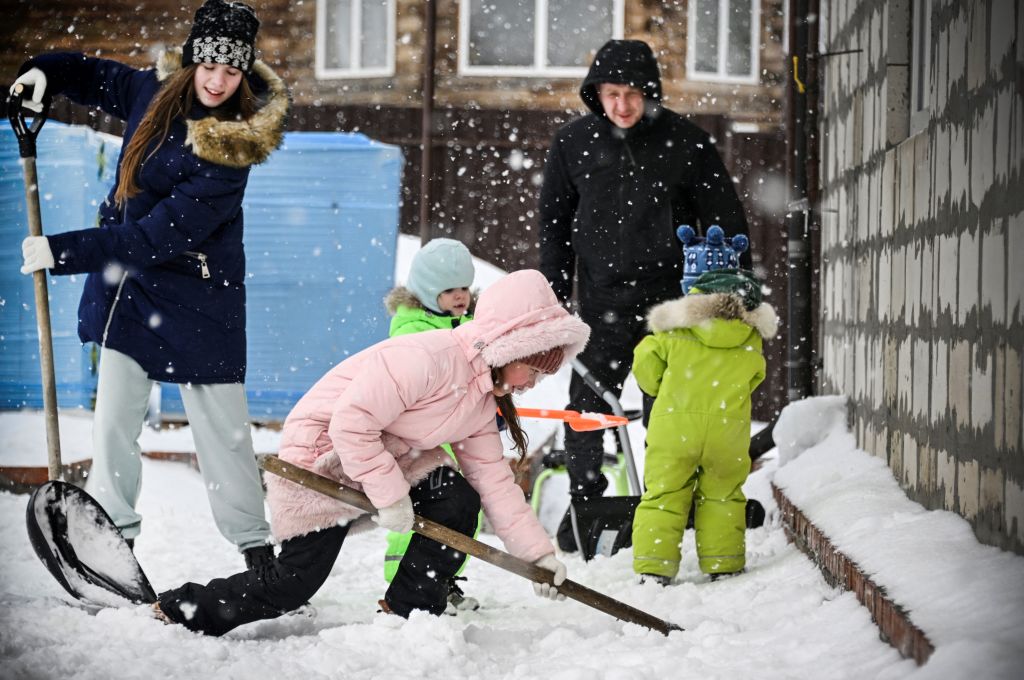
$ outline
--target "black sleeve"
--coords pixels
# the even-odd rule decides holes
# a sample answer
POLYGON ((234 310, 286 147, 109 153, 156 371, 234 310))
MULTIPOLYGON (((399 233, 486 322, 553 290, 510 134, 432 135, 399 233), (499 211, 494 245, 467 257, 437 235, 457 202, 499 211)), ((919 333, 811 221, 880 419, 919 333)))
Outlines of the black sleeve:
POLYGON ((570 298, 576 259, 571 240, 571 231, 579 197, 567 173, 559 139, 556 137, 547 155, 544 171, 539 205, 540 223, 540 270, 548 280, 559 300, 565 302, 570 298))
POLYGON ((47 77, 47 93, 51 95, 62 94, 77 104, 99 107, 105 112, 123 120, 128 119, 132 108, 137 102, 140 91, 149 75, 116 61, 89 57, 79 53, 49 53, 34 57, 23 64, 19 70, 19 76, 32 68, 39 68, 47 77))

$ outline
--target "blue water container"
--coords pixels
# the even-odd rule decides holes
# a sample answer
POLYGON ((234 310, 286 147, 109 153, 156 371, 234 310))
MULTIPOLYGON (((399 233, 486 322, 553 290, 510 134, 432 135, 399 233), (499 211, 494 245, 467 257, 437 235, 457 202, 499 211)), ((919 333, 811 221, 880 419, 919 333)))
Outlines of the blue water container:
MULTIPOLYGON (((7 125, 0 127, 0 297, 0 409, 42 408, 40 360, 32 277, 20 274, 21 242, 28 234, 24 177, 14 133, 7 125)), ((46 122, 37 140, 37 169, 41 215, 44 235, 94 226, 97 222, 97 210, 113 182, 120 138, 54 122, 46 122)), ((91 347, 83 347, 77 336, 77 309, 85 276, 48 277, 48 286, 58 403, 61 408, 91 407, 95 378, 95 353, 91 347)))
MULTIPOLYGON (((402 158, 398 147, 378 143, 361 134, 292 132, 266 163, 252 169, 244 203, 247 273, 248 399, 254 420, 282 420, 296 400, 325 372, 346 357, 387 336, 388 318, 381 301, 393 284, 398 226, 402 158)), ((27 233, 23 179, 12 131, 0 133, 0 251, 6 266, 0 269, 0 410, 42 406, 32 280, 18 273, 21 240, 27 233)), ((120 140, 85 129, 47 122, 39 138, 38 164, 44 233, 55 233, 95 224, 97 208, 111 185, 120 140)), ((90 407, 94 381, 94 347, 82 347, 77 338, 77 306, 85 276, 49 277, 59 407, 90 407)), ((165 418, 183 413, 177 384, 161 387, 161 411, 165 418)))

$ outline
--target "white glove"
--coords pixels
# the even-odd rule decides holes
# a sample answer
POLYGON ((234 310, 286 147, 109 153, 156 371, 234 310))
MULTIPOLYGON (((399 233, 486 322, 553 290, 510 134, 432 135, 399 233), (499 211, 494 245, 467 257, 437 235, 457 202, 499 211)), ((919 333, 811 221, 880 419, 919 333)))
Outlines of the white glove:
POLYGON ((54 268, 55 261, 46 236, 30 236, 23 239, 22 248, 24 263, 20 270, 22 274, 29 274, 39 270, 54 268))
POLYGON ((403 497, 391 505, 378 509, 377 515, 373 519, 379 526, 398 533, 405 533, 412 530, 414 521, 414 514, 411 500, 408 495, 403 497))
POLYGON ((22 106, 39 114, 43 108, 42 101, 47 85, 47 79, 45 73, 41 70, 37 68, 31 68, 15 80, 10 89, 10 94, 14 94, 15 88, 18 84, 22 84, 26 88, 32 88, 32 94, 31 98, 23 97, 22 106))
POLYGON ((564 582, 567 576, 567 571, 566 566, 551 553, 540 558, 534 562, 535 565, 544 569, 554 572, 552 580, 555 586, 544 583, 533 583, 533 587, 536 595, 554 600, 565 600, 566 596, 558 591, 556 587, 564 582))

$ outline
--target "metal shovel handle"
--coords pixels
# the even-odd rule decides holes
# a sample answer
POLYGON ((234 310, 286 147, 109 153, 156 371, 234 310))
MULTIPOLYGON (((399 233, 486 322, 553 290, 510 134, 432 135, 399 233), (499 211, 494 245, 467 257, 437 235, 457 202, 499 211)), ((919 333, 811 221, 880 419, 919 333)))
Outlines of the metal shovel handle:
MULTIPOLYGON (((57 409, 56 387, 46 270, 40 270, 33 273, 33 278, 42 385, 48 454, 48 476, 50 480, 58 480, 61 476, 61 458, 57 409)), ((34 116, 30 125, 26 123, 22 97, 23 85, 18 84, 8 99, 8 117, 18 140, 24 175, 26 205, 29 236, 42 236, 42 227, 36 164, 36 138, 46 119, 50 104, 50 97, 44 97, 42 111, 34 116)))
MULTIPOLYGON (((417 514, 414 519, 413 530, 418 533, 452 548, 537 583, 552 584, 553 572, 480 542, 417 514)), ((256 456, 260 467, 266 471, 282 477, 309 489, 338 500, 369 513, 376 514, 377 510, 365 494, 325 477, 286 462, 276 456, 263 454, 256 456)), ((675 625, 567 579, 557 586, 559 592, 570 598, 624 621, 631 622, 668 635, 672 630, 683 630, 675 625)))

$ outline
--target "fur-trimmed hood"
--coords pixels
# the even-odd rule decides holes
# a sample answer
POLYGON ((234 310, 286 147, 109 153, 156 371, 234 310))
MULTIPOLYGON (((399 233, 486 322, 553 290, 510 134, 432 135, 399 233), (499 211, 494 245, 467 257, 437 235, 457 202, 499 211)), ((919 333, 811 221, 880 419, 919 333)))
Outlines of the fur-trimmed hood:
POLYGON ((763 339, 770 339, 777 334, 779 320, 774 309, 769 303, 762 303, 753 310, 746 310, 741 299, 737 296, 721 293, 713 294, 693 294, 659 304, 651 309, 647 318, 649 329, 653 332, 662 332, 680 328, 695 328, 713 319, 740 320, 756 330, 763 339))
MULTIPOLYGON (((394 316, 397 312, 399 307, 402 306, 412 309, 429 311, 422 304, 419 300, 407 287, 401 285, 394 288, 385 296, 384 301, 385 307, 390 316, 394 316)), ((471 316, 474 312, 478 297, 478 291, 472 290, 470 293, 470 301, 466 314, 471 316)))
MULTIPOLYGON (((211 116, 186 120, 187 134, 185 143, 198 157, 216 164, 241 168, 264 162, 283 140, 284 128, 290 104, 288 90, 283 82, 264 61, 256 60, 248 77, 250 85, 263 103, 258 111, 246 121, 221 121, 211 116)), ((181 68, 182 53, 180 47, 164 51, 157 60, 156 73, 158 80, 162 81, 181 68)))
POLYGON ((564 347, 564 361, 569 361, 585 347, 590 335, 590 328, 576 316, 569 314, 559 302, 545 277, 537 270, 520 270, 505 276, 480 294, 473 322, 461 326, 453 331, 467 350, 470 357, 479 355, 492 368, 500 367, 519 359, 557 347, 564 347))

